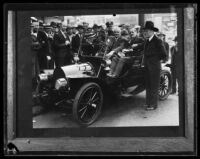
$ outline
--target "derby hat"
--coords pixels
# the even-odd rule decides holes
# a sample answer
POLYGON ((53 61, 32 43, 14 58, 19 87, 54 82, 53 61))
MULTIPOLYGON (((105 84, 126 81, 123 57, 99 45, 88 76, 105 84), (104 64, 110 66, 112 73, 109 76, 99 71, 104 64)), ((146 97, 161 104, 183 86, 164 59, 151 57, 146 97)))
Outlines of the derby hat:
POLYGON ((121 36, 124 36, 129 35, 128 31, 125 29, 124 28, 121 32, 121 36))
POLYGON ((78 24, 77 29, 84 29, 83 25, 79 25, 78 24))
POLYGON ((51 29, 53 27, 50 25, 45 24, 43 25, 44 29, 51 29))
POLYGON ((108 27, 113 26, 113 22, 112 21, 108 21, 107 23, 106 21, 106 26, 108 27))
POLYGON ((50 26, 54 28, 58 26, 57 25, 55 21, 54 23, 53 20, 50 24, 50 26))
POLYGON ((157 35, 160 36, 166 36, 164 33, 160 32, 158 32, 157 35))
POLYGON ((96 28, 98 28, 101 27, 96 24, 94 24, 92 28, 95 29, 96 28))
POLYGON ((155 32, 158 32, 160 30, 158 28, 154 27, 154 23, 151 21, 146 21, 145 26, 144 25, 143 30, 151 30, 155 32))
POLYGON ((125 25, 126 24, 122 24, 118 25, 118 27, 124 27, 125 25))

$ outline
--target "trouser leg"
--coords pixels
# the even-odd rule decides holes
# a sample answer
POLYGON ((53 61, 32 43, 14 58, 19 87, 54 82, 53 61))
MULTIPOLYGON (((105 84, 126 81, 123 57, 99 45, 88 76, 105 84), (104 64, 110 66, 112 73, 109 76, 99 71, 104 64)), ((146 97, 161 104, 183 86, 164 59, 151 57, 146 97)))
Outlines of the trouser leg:
POLYGON ((110 68, 110 72, 113 73, 115 72, 116 67, 119 60, 119 58, 117 57, 113 57, 112 60, 110 68))
POLYGON ((153 70, 155 71, 150 71, 150 76, 149 81, 150 79, 150 84, 149 99, 148 97, 149 101, 149 104, 155 106, 157 106, 158 100, 158 93, 160 82, 160 70, 153 70))
POLYGON ((151 103, 148 101, 150 101, 149 96, 150 98, 150 80, 149 75, 150 77, 149 72, 146 68, 146 70, 145 74, 146 72, 145 81, 146 95, 146 99, 145 104, 148 105, 151 103))
POLYGON ((126 61, 124 58, 120 58, 116 66, 116 68, 113 74, 117 76, 119 76, 121 73, 124 65, 126 61))
POLYGON ((176 92, 176 72, 175 68, 173 68, 171 69, 172 75, 172 92, 176 92))

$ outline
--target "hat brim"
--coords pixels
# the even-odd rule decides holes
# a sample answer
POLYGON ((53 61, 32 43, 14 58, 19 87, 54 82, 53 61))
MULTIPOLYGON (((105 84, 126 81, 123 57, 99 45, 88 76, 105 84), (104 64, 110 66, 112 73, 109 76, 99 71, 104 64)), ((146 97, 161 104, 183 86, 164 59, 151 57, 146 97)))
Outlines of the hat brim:
POLYGON ((154 27, 152 28, 146 28, 144 27, 141 29, 146 30, 151 30, 155 32, 158 32, 159 30, 159 29, 154 27))
POLYGON ((75 27, 78 29, 84 29, 84 27, 75 27))

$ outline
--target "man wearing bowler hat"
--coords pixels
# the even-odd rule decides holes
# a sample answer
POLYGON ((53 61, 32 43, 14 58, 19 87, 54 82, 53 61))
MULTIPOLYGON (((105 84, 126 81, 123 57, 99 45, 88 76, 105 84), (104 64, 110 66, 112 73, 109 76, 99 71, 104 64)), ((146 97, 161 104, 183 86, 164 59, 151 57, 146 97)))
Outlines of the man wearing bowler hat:
POLYGON ((77 28, 78 32, 72 39, 72 49, 73 55, 75 53, 79 53, 80 49, 80 45, 82 40, 83 40, 84 29, 83 25, 78 25, 77 28))
POLYGON ((48 33, 51 28, 49 25, 43 25, 43 30, 39 30, 37 35, 37 39, 39 43, 40 46, 38 50, 38 58, 40 70, 41 71, 45 69, 48 69, 48 60, 50 60, 51 59, 50 54, 50 48, 49 37, 48 33))
POLYGON ((158 93, 160 81, 161 64, 161 60, 163 60, 166 58, 167 54, 165 47, 161 39, 160 39, 154 34, 159 31, 158 28, 154 27, 154 23, 151 21, 146 21, 145 26, 143 29, 144 31, 143 33, 146 40, 144 48, 144 64, 146 72, 146 102, 145 106, 146 110, 153 110, 157 108, 158 97, 158 93))
POLYGON ((55 33, 54 38, 54 47, 55 53, 54 57, 55 59, 55 63, 56 67, 60 67, 71 64, 72 60, 72 56, 70 50, 70 42, 68 38, 66 36, 62 30, 62 28, 61 24, 57 23, 59 24, 57 24, 58 32, 55 33))
POLYGON ((166 51, 167 51, 167 58, 162 62, 164 62, 168 61, 169 57, 169 45, 166 41, 166 39, 165 41, 166 35, 164 33, 160 32, 156 35, 163 41, 166 51))

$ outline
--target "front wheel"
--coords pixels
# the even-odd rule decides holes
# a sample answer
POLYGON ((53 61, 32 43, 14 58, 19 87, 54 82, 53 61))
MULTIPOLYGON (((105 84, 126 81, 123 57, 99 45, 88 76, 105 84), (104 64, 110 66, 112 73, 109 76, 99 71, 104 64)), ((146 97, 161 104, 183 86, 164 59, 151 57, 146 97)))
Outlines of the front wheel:
POLYGON ((88 126, 94 122, 98 117, 100 115, 103 102, 103 96, 102 91, 99 85, 95 83, 87 83, 81 87, 75 97, 75 99, 73 105, 73 115, 76 121, 82 126, 88 126))
POLYGON ((160 100, 164 100, 168 98, 169 94, 171 93, 172 85, 172 78, 170 72, 165 70, 162 70, 161 72, 160 79, 159 94, 159 98, 160 100))

